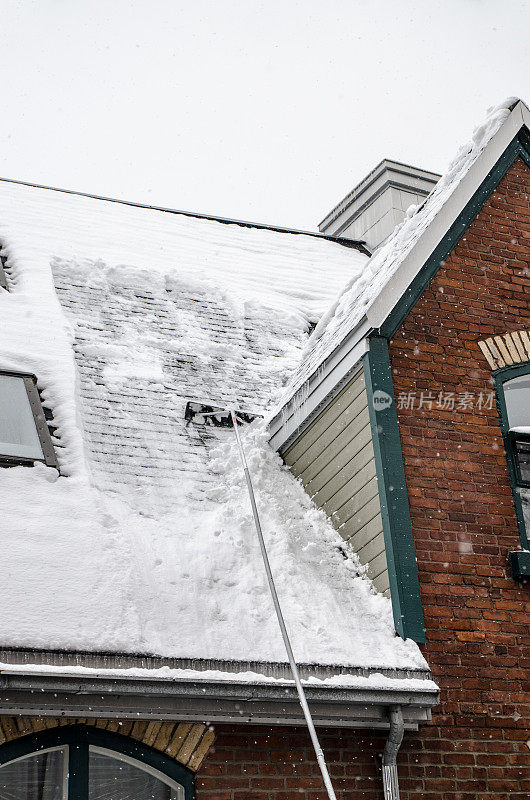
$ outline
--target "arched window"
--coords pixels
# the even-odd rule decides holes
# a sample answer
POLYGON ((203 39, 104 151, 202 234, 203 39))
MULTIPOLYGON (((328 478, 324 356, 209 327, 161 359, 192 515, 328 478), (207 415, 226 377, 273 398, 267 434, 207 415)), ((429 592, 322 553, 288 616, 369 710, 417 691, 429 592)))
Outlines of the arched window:
POLYGON ((21 738, 0 747, 0 800, 190 800, 193 796, 193 775, 191 771, 159 752, 120 735, 84 726, 66 726, 21 738))
MULTIPOLYGON (((494 373, 498 404, 510 475, 522 548, 530 550, 530 362, 499 369, 494 373)), ((528 577, 525 572, 521 577, 528 577)))

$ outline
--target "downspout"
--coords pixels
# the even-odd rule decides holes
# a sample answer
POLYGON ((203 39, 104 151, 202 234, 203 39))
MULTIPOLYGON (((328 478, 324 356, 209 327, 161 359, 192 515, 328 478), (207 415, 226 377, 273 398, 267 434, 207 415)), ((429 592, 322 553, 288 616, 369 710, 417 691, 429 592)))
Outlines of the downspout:
POLYGON ((397 768, 397 755, 403 739, 404 731, 404 724, 402 711, 400 706, 392 706, 390 709, 390 729, 383 753, 382 768, 384 795, 385 800, 399 800, 399 788, 397 768))

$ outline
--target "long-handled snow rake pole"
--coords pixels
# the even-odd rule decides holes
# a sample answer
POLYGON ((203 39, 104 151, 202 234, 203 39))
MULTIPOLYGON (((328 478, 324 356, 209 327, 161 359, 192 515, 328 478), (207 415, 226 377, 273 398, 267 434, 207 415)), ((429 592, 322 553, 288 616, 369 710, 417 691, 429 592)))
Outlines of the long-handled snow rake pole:
POLYGON ((281 632, 300 702, 327 792, 329 800, 337 800, 330 778, 322 749, 320 745, 298 671, 277 593, 262 532, 259 516, 252 484, 244 450, 238 428, 238 424, 235 412, 230 408, 230 414, 235 434, 249 494, 256 529, 269 586, 281 632))

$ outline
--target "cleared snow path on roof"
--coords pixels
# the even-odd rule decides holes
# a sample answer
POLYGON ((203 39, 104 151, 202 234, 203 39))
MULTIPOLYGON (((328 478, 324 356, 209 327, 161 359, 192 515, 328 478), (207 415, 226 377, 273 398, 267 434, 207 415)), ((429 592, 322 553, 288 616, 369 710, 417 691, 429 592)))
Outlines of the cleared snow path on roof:
MULTIPOLYGON (((11 274, 10 292, 0 292, 0 367, 36 372, 45 403, 53 410, 61 473, 43 467, 3 469, 0 643, 4 646, 138 653, 187 658, 283 661, 285 657, 266 583, 242 474, 229 430, 196 430, 183 422, 186 398, 242 405, 264 411, 301 352, 307 320, 329 300, 330 286, 364 257, 355 251, 307 237, 230 226, 0 183, 0 237, 11 274)), ((272 562, 297 658, 305 662, 388 668, 426 668, 416 644, 395 637, 389 600, 374 593, 369 582, 359 576, 354 558, 344 554, 342 540, 269 447, 265 433, 258 424, 245 437, 272 562)))
POLYGON ((359 264, 355 272, 320 320, 307 343, 299 364, 280 399, 277 410, 287 403, 300 388, 360 322, 379 293, 395 272, 488 144, 507 118, 517 98, 512 97, 495 107, 489 109, 485 121, 473 131, 471 140, 460 148, 447 170, 423 204, 409 207, 405 220, 398 225, 385 244, 378 249, 366 264, 359 264))

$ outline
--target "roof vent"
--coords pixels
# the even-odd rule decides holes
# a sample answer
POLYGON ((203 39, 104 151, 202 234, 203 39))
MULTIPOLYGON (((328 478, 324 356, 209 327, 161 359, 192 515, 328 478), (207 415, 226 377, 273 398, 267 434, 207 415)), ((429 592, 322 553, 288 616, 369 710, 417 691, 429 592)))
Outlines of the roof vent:
POLYGON ((440 177, 438 174, 430 172, 394 161, 385 159, 334 208, 319 225, 319 232, 339 237, 365 241, 372 252, 384 242, 398 224, 404 219, 406 210, 413 204, 419 204, 433 189, 440 177))

